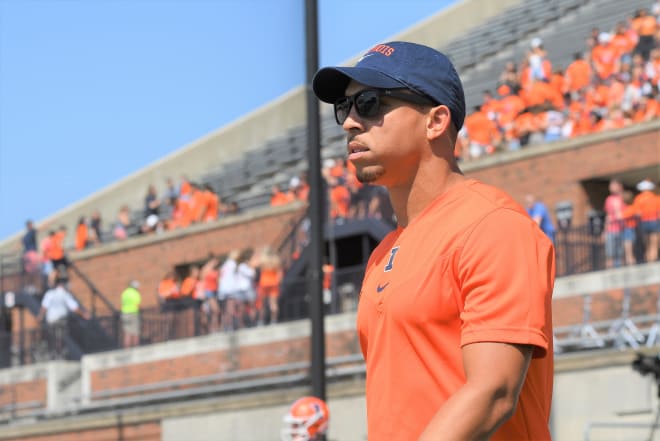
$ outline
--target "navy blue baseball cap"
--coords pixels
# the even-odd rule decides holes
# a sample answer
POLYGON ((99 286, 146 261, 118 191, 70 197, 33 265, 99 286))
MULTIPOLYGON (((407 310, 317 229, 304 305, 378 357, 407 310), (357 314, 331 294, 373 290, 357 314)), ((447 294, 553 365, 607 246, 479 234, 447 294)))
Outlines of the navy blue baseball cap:
POLYGON ((446 105, 450 110, 452 121, 458 131, 462 127, 466 112, 465 99, 462 83, 451 61, 442 53, 424 45, 408 42, 395 41, 377 45, 368 51, 357 63, 354 67, 326 67, 319 70, 313 78, 313 91, 322 102, 333 103, 339 98, 345 96, 345 91, 351 79, 366 86, 381 89, 407 88, 415 93, 431 98, 435 103, 446 105))

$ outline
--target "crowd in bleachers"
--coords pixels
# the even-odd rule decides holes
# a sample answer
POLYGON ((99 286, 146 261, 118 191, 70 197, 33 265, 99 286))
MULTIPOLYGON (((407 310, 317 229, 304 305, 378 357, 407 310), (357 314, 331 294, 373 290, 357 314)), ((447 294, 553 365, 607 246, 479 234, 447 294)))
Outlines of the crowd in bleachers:
POLYGON ((462 160, 474 159, 500 151, 512 151, 526 147, 627 126, 660 117, 660 3, 656 2, 651 12, 643 8, 611 30, 594 28, 586 40, 585 51, 575 54, 573 62, 563 68, 552 64, 552 54, 546 51, 540 38, 531 38, 529 50, 519 64, 510 60, 501 74, 495 92, 484 91, 482 104, 475 107, 467 117, 456 147, 455 155, 462 160))

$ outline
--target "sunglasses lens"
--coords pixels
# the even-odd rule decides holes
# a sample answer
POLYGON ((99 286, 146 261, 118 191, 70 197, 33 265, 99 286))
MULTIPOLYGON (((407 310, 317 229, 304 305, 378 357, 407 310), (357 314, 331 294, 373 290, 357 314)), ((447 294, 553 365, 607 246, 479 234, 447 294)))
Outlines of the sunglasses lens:
POLYGON ((337 100, 334 105, 335 117, 338 124, 343 124, 347 117, 350 111, 352 105, 352 101, 351 97, 344 97, 337 100))
POLYGON ((377 115, 379 110, 379 97, 378 93, 374 91, 369 90, 361 93, 357 95, 354 99, 357 113, 362 117, 368 118, 373 117, 377 115))

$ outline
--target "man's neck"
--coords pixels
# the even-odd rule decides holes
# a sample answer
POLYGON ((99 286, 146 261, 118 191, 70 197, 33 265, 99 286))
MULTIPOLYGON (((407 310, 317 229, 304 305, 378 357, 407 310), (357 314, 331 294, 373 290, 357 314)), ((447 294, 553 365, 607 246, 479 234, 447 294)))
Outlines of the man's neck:
POLYGON ((438 197, 459 183, 466 180, 458 168, 450 169, 448 167, 443 170, 420 170, 410 185, 405 185, 388 188, 389 193, 392 206, 396 215, 398 226, 405 228, 413 220, 430 204, 438 197))

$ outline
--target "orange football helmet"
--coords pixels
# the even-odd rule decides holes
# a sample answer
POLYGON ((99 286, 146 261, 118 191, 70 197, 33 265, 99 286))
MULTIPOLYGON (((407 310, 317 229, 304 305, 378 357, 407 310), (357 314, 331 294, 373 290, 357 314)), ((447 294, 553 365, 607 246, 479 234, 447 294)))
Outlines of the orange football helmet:
POLYGON ((281 432, 281 441, 314 441, 318 440, 319 435, 325 435, 327 431, 329 419, 329 411, 325 402, 317 397, 310 396, 306 396, 295 401, 291 406, 288 413, 283 417, 284 426, 281 432))

